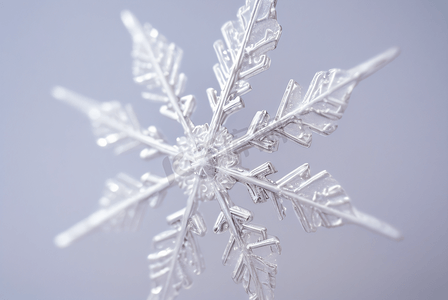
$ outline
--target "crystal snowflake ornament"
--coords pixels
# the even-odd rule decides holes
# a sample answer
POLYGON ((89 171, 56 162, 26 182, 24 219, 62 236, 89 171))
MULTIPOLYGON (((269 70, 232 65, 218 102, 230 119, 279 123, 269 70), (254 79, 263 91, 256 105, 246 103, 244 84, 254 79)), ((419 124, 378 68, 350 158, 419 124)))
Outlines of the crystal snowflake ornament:
POLYGON ((179 72, 183 50, 169 42, 155 29, 148 24, 142 26, 129 11, 122 12, 121 19, 133 38, 134 81, 144 86, 143 98, 161 103, 160 113, 180 123, 186 135, 177 139, 177 145, 169 145, 155 127, 141 127, 130 105, 122 106, 117 102, 100 103, 57 86, 53 91, 54 97, 68 103, 85 113, 91 121, 100 147, 113 145, 118 154, 141 146, 140 158, 147 160, 162 155, 170 157, 174 172, 166 178, 147 173, 138 180, 122 173, 106 181, 104 196, 99 201, 99 210, 56 237, 55 242, 58 247, 65 247, 100 226, 116 226, 136 228, 147 206, 154 208, 161 203, 168 189, 177 185, 187 193, 186 208, 167 216, 169 229, 153 237, 155 252, 148 256, 152 286, 149 300, 163 300, 174 299, 182 288, 190 288, 194 274, 200 275, 206 267, 196 238, 206 235, 207 227, 198 209, 200 201, 217 200, 221 210, 212 231, 218 234, 228 232, 229 240, 222 257, 223 265, 233 264, 232 279, 242 284, 250 299, 257 300, 273 299, 277 269, 274 258, 281 250, 279 238, 269 235, 266 228, 252 223, 253 213, 230 200, 228 192, 236 183, 244 184, 254 204, 271 202, 279 219, 286 218, 284 202, 289 202, 305 231, 314 232, 319 227, 333 228, 348 223, 359 225, 393 239, 401 239, 400 233, 389 225, 355 209, 345 191, 326 170, 312 176, 308 164, 301 165, 276 182, 268 177, 277 171, 269 161, 252 170, 241 167, 240 153, 252 146, 269 153, 277 150, 279 137, 289 139, 305 147, 310 147, 313 132, 327 136, 336 130, 338 121, 346 109, 351 92, 358 83, 390 62, 399 54, 398 49, 393 48, 349 70, 334 69, 316 73, 303 97, 300 86, 293 80, 288 83, 275 116, 271 118, 265 110, 257 112, 243 137, 234 138, 223 125, 227 117, 245 107, 242 96, 251 90, 248 79, 268 69, 271 64, 267 52, 275 49, 281 34, 281 28, 276 19, 276 0, 248 0, 237 12, 237 20, 225 23, 222 28, 223 39, 213 44, 219 62, 213 67, 219 86, 219 91, 209 87, 207 94, 213 114, 210 124, 194 125, 190 119, 195 106, 195 99, 192 95, 182 96, 187 76, 179 72))

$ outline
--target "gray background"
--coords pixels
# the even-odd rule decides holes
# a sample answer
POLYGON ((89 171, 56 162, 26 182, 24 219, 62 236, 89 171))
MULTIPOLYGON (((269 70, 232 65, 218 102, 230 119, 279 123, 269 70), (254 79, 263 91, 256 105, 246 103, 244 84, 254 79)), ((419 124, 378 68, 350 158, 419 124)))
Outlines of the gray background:
MULTIPOLYGON (((347 226, 306 235, 289 206, 287 220, 278 221, 271 204, 255 206, 242 186, 237 186, 231 193, 235 202, 255 213, 255 223, 267 226, 270 234, 280 237, 284 251, 278 260, 276 299, 448 299, 447 212, 447 149, 448 142, 447 65, 448 53, 447 4, 441 1, 280 1, 277 6, 278 20, 284 30, 277 49, 271 53, 271 70, 252 79, 253 91, 244 97, 246 109, 230 118, 226 125, 231 130, 246 127, 256 110, 267 109, 273 116, 290 77, 306 88, 315 72, 335 67, 349 68, 397 44, 403 52, 394 62, 363 82, 356 88, 338 130, 327 138, 316 136, 310 150, 289 142, 281 144, 278 152, 270 155, 252 149, 242 162, 250 169, 270 159, 279 171, 273 178, 278 178, 305 162, 310 163, 313 174, 325 169, 337 178, 350 195, 357 208, 391 223, 404 232, 405 240, 395 242, 355 226, 347 226)), ((94 233, 65 250, 54 248, 53 236, 93 212, 101 195, 104 180, 122 171, 137 177, 149 170, 163 176, 162 161, 141 162, 135 152, 117 157, 95 145, 88 120, 76 111, 50 97, 50 88, 58 84, 101 101, 117 99, 124 103, 132 103, 143 125, 158 125, 173 144, 181 133, 180 126, 158 114, 159 106, 140 99, 141 89, 131 81, 131 40, 119 17, 121 9, 130 9, 143 21, 148 21, 185 50, 182 71, 190 77, 186 92, 196 95, 198 107, 192 119, 197 125, 210 121, 211 113, 205 93, 207 87, 217 87, 211 67, 217 61, 211 44, 221 36, 219 28, 226 21, 233 18, 244 1, 4 1, 0 2, 0 111, 0 299, 68 300, 73 299, 145 299, 150 289, 147 261, 152 236, 166 229, 164 217, 185 205, 185 198, 177 188, 170 191, 162 207, 148 212, 141 229, 135 233, 94 233)), ((220 259, 229 235, 207 234, 200 242, 208 268, 190 290, 183 290, 180 299, 247 299, 242 287, 234 285, 230 277, 233 268, 221 266, 220 259)), ((219 211, 216 201, 200 206, 210 230, 219 211)))

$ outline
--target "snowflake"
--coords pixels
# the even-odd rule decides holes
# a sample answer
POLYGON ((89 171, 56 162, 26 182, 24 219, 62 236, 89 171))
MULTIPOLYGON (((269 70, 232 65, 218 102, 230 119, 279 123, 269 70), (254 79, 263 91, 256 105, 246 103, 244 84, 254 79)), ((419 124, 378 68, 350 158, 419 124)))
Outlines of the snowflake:
POLYGON ((237 12, 238 20, 225 23, 221 29, 225 41, 219 40, 213 44, 219 61, 213 68, 220 87, 219 94, 213 87, 206 91, 214 115, 209 124, 195 126, 190 119, 195 106, 195 98, 191 95, 181 97, 187 77, 179 71, 183 50, 169 42, 147 23, 143 27, 129 11, 122 12, 122 19, 133 39, 134 81, 148 88, 141 97, 161 103, 160 113, 180 123, 186 135, 177 139, 177 145, 169 145, 155 127, 141 128, 130 105, 122 106, 117 102, 99 103, 57 86, 53 92, 54 97, 70 104, 82 111, 90 118, 100 147, 113 145, 117 154, 142 146, 141 159, 150 159, 160 155, 170 156, 174 173, 166 177, 159 177, 146 172, 139 181, 122 173, 107 181, 104 196, 99 200, 100 209, 55 238, 56 246, 65 247, 99 226, 122 226, 136 228, 147 205, 153 208, 160 204, 169 188, 178 185, 188 196, 185 208, 166 217, 170 229, 155 236, 153 242, 156 252, 149 255, 150 275, 153 286, 149 299, 154 300, 174 299, 182 288, 189 288, 192 284, 192 275, 204 271, 204 261, 197 242, 197 236, 204 237, 207 228, 198 208, 199 201, 217 200, 221 210, 212 231, 218 234, 228 231, 230 236, 222 258, 223 265, 234 264, 232 279, 242 284, 250 299, 257 300, 273 299, 277 269, 274 257, 281 252, 279 238, 267 234, 267 228, 251 223, 253 216, 250 211, 233 203, 227 192, 238 182, 245 185, 254 203, 272 202, 279 219, 286 217, 283 201, 289 201, 305 232, 314 232, 320 226, 330 228, 349 223, 357 224, 394 239, 401 239, 400 233, 392 227, 355 209, 345 191, 326 170, 312 176, 308 164, 303 164, 279 180, 273 181, 267 177, 277 171, 271 163, 267 162, 250 171, 241 166, 240 153, 252 146, 269 153, 277 150, 279 137, 289 139, 305 147, 310 147, 313 132, 327 136, 336 130, 338 121, 346 109, 351 92, 358 83, 387 64, 398 55, 398 49, 393 48, 350 70, 333 69, 316 73, 303 98, 300 86, 292 80, 288 84, 275 117, 271 118, 265 110, 256 113, 245 134, 235 139, 223 125, 227 117, 245 107, 241 97, 252 89, 247 79, 268 69, 271 64, 266 52, 275 49, 281 34, 281 28, 276 19, 275 0, 248 0, 237 12))

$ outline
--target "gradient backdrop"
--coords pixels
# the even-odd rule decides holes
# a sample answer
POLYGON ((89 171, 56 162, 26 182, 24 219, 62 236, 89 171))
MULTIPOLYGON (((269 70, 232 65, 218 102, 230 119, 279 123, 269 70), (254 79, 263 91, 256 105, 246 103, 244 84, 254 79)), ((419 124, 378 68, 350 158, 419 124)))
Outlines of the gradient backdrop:
MULTIPOLYGON (((254 150, 243 156, 243 165, 252 168, 270 159, 279 171, 273 178, 278 178, 305 162, 310 163, 313 174, 325 169, 341 182, 358 209, 391 223, 404 232, 405 240, 397 243, 355 226, 319 230, 314 234, 305 234, 289 205, 286 221, 278 221, 271 204, 254 206, 243 186, 237 186, 231 193, 235 202, 255 212, 254 222, 265 226, 281 240, 284 251, 278 260, 276 299, 448 299, 448 158, 448 78, 447 74, 448 48, 447 3, 440 1, 405 0, 347 1, 343 0, 295 1, 280 0, 277 5, 278 19, 284 30, 276 51, 271 52, 271 70, 252 79, 253 91, 244 97, 246 109, 230 118, 226 125, 231 130, 246 127, 257 110, 266 109, 271 115, 275 113, 288 80, 292 78, 306 88, 315 72, 336 67, 350 68, 394 45, 400 46, 403 52, 394 62, 360 84, 352 95, 351 102, 337 131, 327 138, 316 136, 310 150, 291 143, 281 143, 279 151, 271 155, 254 150)), ((62 251, 52 244, 53 236, 95 211, 105 180, 122 171, 137 177, 150 170, 163 176, 162 159, 143 163, 136 152, 117 157, 95 145, 88 120, 73 109, 51 98, 50 91, 54 85, 61 85, 100 101, 119 100, 123 103, 132 103, 143 125, 157 125, 173 144, 182 132, 178 124, 159 115, 159 105, 140 99, 141 87, 134 85, 131 76, 131 40, 119 17, 120 10, 130 9, 143 21, 147 21, 185 50, 182 70, 189 78, 186 93, 196 94, 198 106, 192 120, 198 125, 210 121, 211 113, 205 91, 209 87, 218 88, 211 67, 217 61, 211 44, 220 37, 220 26, 233 18, 244 0, 220 1, 17 1, 0 2, 0 239, 0 300, 85 300, 146 299, 150 286, 146 256, 151 250, 151 237, 167 228, 164 218, 184 205, 186 199, 177 188, 171 190, 161 208, 147 213, 141 229, 135 233, 95 233, 62 251)), ((182 291, 181 299, 248 299, 242 287, 234 284, 229 276, 234 268, 221 266, 221 257, 229 235, 215 235, 210 231, 200 242, 208 268, 191 289, 182 291)), ((212 227, 219 211, 217 203, 211 202, 200 206, 208 226, 212 227)))

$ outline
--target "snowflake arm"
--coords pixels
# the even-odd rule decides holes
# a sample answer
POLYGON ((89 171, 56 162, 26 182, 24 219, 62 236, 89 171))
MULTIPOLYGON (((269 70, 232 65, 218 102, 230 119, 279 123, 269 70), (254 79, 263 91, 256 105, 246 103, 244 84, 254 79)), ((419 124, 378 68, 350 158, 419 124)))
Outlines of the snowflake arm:
POLYGON ((337 129, 337 122, 343 115, 352 91, 358 83, 383 67, 394 59, 399 53, 399 48, 391 48, 383 53, 347 71, 336 69, 332 69, 327 72, 320 72, 316 73, 304 98, 302 100, 300 86, 292 80, 289 82, 274 120, 269 123, 269 116, 266 111, 259 111, 254 117, 246 134, 230 143, 228 147, 215 155, 218 156, 225 152, 237 151, 249 146, 255 146, 263 151, 272 152, 278 149, 278 141, 273 137, 277 135, 283 136, 306 147, 311 145, 313 131, 323 135, 329 135, 337 129))
POLYGON ((143 84, 149 89, 160 88, 163 95, 151 93, 143 93, 142 96, 147 99, 167 103, 161 107, 160 112, 164 115, 178 121, 182 126, 186 135, 190 137, 193 126, 189 118, 195 107, 195 98, 191 95, 180 98, 179 97, 185 87, 186 77, 183 73, 179 74, 178 73, 182 56, 182 50, 172 43, 168 44, 165 38, 147 23, 143 28, 133 14, 128 11, 123 11, 121 15, 124 24, 132 36, 134 43, 134 81, 138 83, 143 84))
POLYGON ((291 201, 295 211, 303 226, 306 232, 314 232, 318 226, 331 227, 335 227, 344 224, 344 221, 359 225, 375 232, 396 240, 402 239, 401 233, 396 229, 384 222, 380 221, 373 217, 360 212, 351 206, 349 198, 337 181, 333 179, 329 173, 323 171, 312 177, 309 176, 309 170, 307 166, 301 166, 276 182, 269 180, 264 176, 268 173, 260 174, 258 178, 246 171, 226 168, 219 168, 220 171, 232 177, 239 182, 247 184, 250 192, 250 188, 255 187, 260 190, 253 193, 259 197, 263 197, 260 193, 273 197, 273 201, 279 201, 278 197, 291 201))
POLYGON ((196 195, 199 185, 199 179, 196 177, 193 182, 186 208, 167 217, 168 224, 172 225, 173 229, 161 233, 153 238, 154 247, 161 250, 148 256, 150 263, 150 277, 153 281, 154 286, 148 299, 150 300, 173 299, 177 296, 181 288, 189 288, 192 284, 191 273, 198 275, 203 271, 205 267, 201 252, 192 233, 203 237, 206 232, 205 222, 197 211, 198 201, 197 203, 196 195))
POLYGON ((62 87, 55 87, 52 92, 54 97, 76 108, 88 116, 91 121, 94 128, 94 133, 102 138, 97 139, 97 143, 101 148, 110 145, 115 145, 115 153, 119 154, 145 144, 150 147, 144 149, 141 153, 141 157, 147 159, 155 157, 158 154, 165 154, 170 156, 174 156, 178 154, 178 149, 165 143, 155 127, 152 126, 147 129, 143 130, 140 126, 134 113, 131 106, 127 105, 124 110, 117 101, 101 103, 77 94, 62 87))
POLYGON ((230 238, 221 260, 225 266, 231 262, 230 256, 238 256, 232 276, 235 283, 242 283, 245 290, 251 299, 266 300, 273 299, 274 295, 273 291, 275 287, 275 276, 277 272, 277 265, 273 263, 272 254, 276 253, 281 254, 280 242, 277 237, 268 237, 266 228, 251 224, 250 223, 253 217, 250 211, 232 204, 227 192, 221 191, 215 185, 215 192, 216 198, 221 208, 221 212, 214 226, 214 232, 219 234, 227 230, 230 232, 230 238))
POLYGON ((101 208, 90 216, 71 227, 67 230, 57 235, 54 240, 56 245, 61 248, 69 246, 70 244, 108 222, 112 222, 110 225, 128 226, 136 228, 149 201, 149 206, 153 208, 159 206, 165 195, 165 190, 175 185, 174 174, 161 178, 147 173, 142 176, 142 181, 135 180, 124 174, 117 175, 117 178, 106 181, 106 184, 104 196, 99 201, 101 208))
POLYGON ((228 115, 244 107, 244 104, 240 96, 252 90, 247 79, 268 69, 270 65, 270 61, 266 53, 271 50, 275 49, 281 34, 281 28, 276 19, 276 13, 275 9, 276 1, 270 0, 248 0, 246 4, 240 8, 237 14, 239 20, 235 21, 230 21, 223 25, 222 30, 226 45, 220 39, 213 44, 218 57, 219 62, 213 68, 221 89, 221 92, 218 98, 216 91, 212 89, 207 90, 209 101, 213 111, 213 116, 210 124, 209 135, 209 144, 214 139, 216 134, 228 115))

